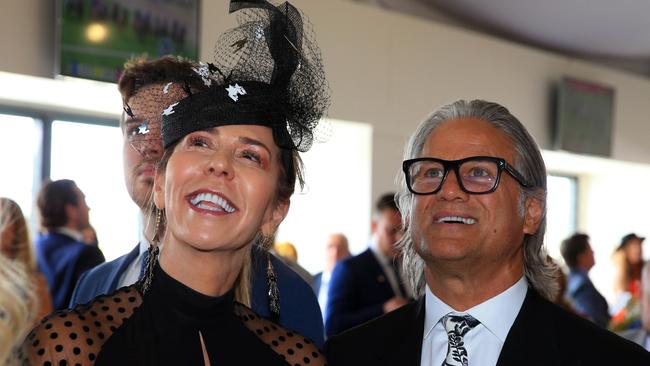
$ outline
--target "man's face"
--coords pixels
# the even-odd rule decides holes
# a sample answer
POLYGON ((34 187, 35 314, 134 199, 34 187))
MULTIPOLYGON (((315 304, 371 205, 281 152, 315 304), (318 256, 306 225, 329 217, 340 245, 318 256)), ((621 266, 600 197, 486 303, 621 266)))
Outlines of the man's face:
POLYGON ((124 121, 122 128, 123 136, 123 160, 124 176, 127 189, 133 201, 142 209, 146 207, 151 194, 156 165, 162 156, 163 150, 160 132, 162 111, 171 104, 183 98, 185 95, 181 87, 177 84, 169 84, 158 83, 148 85, 141 88, 129 99, 128 104, 132 111, 134 118, 124 113, 123 117, 124 121))
POLYGON ((590 245, 587 245, 586 249, 579 255, 578 259, 579 263, 579 267, 584 269, 587 270, 591 269, 595 264, 595 260, 594 253, 590 245))
POLYGON ((380 211, 376 220, 373 224, 373 232, 378 248, 385 256, 394 257, 397 253, 395 246, 396 242, 401 238, 403 233, 402 229, 401 216, 399 211, 387 208, 380 211))
MULTIPOLYGON (((412 232, 416 250, 427 263, 431 261, 450 264, 456 262, 465 264, 480 265, 508 266, 519 273, 523 268, 522 244, 525 234, 534 234, 537 230, 542 207, 539 201, 530 199, 526 201, 523 216, 520 210, 520 191, 518 183, 507 173, 503 171, 497 190, 491 193, 479 195, 465 193, 460 188, 454 172, 450 171, 439 192, 431 195, 418 195, 414 197, 412 232), (466 220, 467 223, 451 223, 437 220, 449 216, 457 216, 475 220, 466 220)), ((487 156, 503 158, 514 167, 515 154, 511 141, 499 130, 487 122, 475 119, 459 119, 447 121, 434 130, 428 139, 421 154, 422 157, 433 157, 446 160, 455 160, 475 156, 487 156)))
POLYGON ((347 239, 343 236, 339 234, 334 234, 329 237, 326 247, 326 254, 327 268, 332 269, 337 262, 346 257, 350 255, 348 247, 347 239))
POLYGON ((66 213, 69 221, 71 221, 73 225, 76 230, 81 231, 89 226, 89 208, 85 200, 85 196, 82 191, 78 188, 74 186, 74 191, 77 198, 77 205, 67 205, 66 209, 66 213))

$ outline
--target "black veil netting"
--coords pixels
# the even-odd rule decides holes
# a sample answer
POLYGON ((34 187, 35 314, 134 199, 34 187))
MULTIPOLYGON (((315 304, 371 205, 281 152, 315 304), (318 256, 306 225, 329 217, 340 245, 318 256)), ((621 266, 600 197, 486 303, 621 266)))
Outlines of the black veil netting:
POLYGON ((303 152, 308 150, 314 142, 328 138, 330 125, 319 123, 330 105, 329 89, 325 76, 321 55, 311 25, 299 10, 287 2, 277 6, 262 0, 230 1, 230 12, 237 12, 237 26, 225 32, 219 37, 214 50, 214 62, 203 66, 198 72, 209 89, 189 96, 167 109, 163 115, 163 140, 166 147, 191 132, 220 125, 233 124, 250 124, 270 126, 273 130, 275 142, 282 148, 293 149, 303 152))

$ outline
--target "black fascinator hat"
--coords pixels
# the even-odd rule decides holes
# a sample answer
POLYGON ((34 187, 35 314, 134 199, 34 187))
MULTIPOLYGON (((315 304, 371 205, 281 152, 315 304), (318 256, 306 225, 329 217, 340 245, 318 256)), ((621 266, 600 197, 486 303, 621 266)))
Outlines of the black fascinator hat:
POLYGON ((264 0, 231 0, 230 13, 237 12, 239 25, 221 35, 215 47, 213 63, 206 64, 196 70, 208 88, 194 94, 186 87, 187 97, 169 106, 163 113, 162 133, 164 148, 168 147, 189 133, 217 126, 239 124, 263 125, 272 128, 275 142, 281 148, 303 152, 308 150, 315 139, 315 130, 330 104, 329 90, 325 77, 319 49, 305 19, 296 8, 287 2, 276 6, 264 0))

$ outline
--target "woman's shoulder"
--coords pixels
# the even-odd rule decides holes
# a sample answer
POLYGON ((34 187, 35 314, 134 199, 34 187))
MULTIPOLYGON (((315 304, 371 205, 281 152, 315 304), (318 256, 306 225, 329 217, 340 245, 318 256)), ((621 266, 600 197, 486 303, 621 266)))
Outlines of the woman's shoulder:
POLYGON ((27 365, 61 364, 76 365, 92 365, 105 341, 128 319, 142 302, 142 297, 136 287, 132 285, 115 291, 110 294, 99 296, 87 304, 79 305, 72 309, 56 311, 43 319, 30 333, 23 344, 22 357, 27 365))
POLYGON ((242 304, 236 302, 234 310, 236 314, 247 328, 255 334, 276 353, 283 357, 290 365, 326 365, 326 360, 324 355, 312 341, 296 332, 287 329, 277 324, 270 320, 257 315, 254 311, 242 304))

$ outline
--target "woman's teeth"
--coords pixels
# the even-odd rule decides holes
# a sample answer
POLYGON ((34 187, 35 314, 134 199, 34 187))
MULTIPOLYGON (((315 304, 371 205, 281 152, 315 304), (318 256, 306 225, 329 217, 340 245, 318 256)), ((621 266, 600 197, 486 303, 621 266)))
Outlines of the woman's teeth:
POLYGON ((224 211, 230 213, 234 212, 235 208, 230 205, 225 199, 215 194, 207 193, 200 193, 190 199, 190 203, 198 208, 207 210, 212 211, 224 211))

